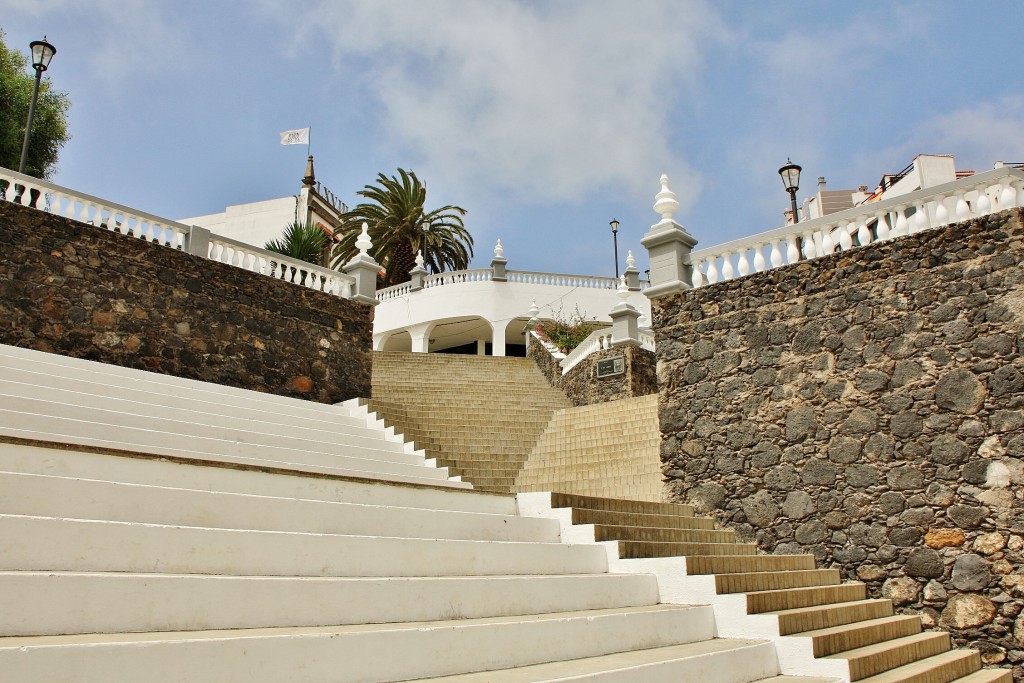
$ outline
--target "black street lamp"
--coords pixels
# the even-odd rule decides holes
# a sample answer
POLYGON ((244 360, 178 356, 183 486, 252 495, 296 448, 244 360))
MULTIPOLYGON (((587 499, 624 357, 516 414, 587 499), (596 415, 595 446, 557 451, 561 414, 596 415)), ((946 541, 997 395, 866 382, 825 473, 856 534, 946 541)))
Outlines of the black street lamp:
POLYGON ((613 219, 610 223, 613 235, 615 266, 615 276, 617 280, 619 277, 619 267, 617 251, 617 233, 620 223, 616 220, 613 219))
POLYGON ((47 42, 44 35, 43 41, 34 41, 29 44, 32 54, 32 65, 36 72, 34 88, 29 111, 19 166, 19 173, 25 174, 26 162, 32 127, 42 74, 48 67, 52 58, 56 52, 55 47, 47 42))
POLYGON ((796 198, 796 193, 799 188, 799 179, 802 168, 798 165, 792 163, 787 157, 787 164, 779 169, 779 173, 786 190, 790 195, 793 215, 793 222, 797 224, 800 220, 796 198))

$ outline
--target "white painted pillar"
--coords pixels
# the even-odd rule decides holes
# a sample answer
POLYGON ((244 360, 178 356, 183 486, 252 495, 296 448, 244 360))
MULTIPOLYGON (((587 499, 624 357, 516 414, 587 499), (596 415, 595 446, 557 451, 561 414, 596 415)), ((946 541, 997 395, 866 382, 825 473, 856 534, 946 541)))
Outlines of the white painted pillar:
POLYGON ((480 339, 477 342, 477 355, 482 356, 486 355, 486 340, 480 339))
POLYGON ((409 328, 409 332, 412 340, 412 352, 417 353, 429 353, 429 337, 433 327, 433 323, 426 323, 409 328))
POLYGON ((491 323, 492 335, 492 356, 505 356, 506 349, 505 346, 505 328, 499 323, 491 323))

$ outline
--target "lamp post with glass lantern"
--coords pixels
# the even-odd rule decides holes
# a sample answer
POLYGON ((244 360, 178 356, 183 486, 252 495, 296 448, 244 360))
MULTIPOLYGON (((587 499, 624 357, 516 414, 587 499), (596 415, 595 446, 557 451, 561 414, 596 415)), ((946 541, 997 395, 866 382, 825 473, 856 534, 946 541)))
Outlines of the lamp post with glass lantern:
POLYGON ((619 277, 619 267, 617 251, 617 233, 620 223, 616 220, 613 219, 610 223, 613 235, 614 254, 615 264, 615 276, 617 280, 619 277))
POLYGON ((799 188, 799 181, 802 168, 798 165, 793 163, 787 157, 787 164, 779 169, 779 173, 786 190, 790 195, 794 223, 799 223, 799 215, 796 197, 796 193, 799 188))
POLYGON ((56 51, 55 47, 47 42, 44 35, 43 41, 34 41, 29 44, 32 54, 32 65, 36 72, 34 87, 28 117, 19 166, 19 173, 25 174, 30 137, 41 80, 42 73, 47 70, 51 60, 56 51))

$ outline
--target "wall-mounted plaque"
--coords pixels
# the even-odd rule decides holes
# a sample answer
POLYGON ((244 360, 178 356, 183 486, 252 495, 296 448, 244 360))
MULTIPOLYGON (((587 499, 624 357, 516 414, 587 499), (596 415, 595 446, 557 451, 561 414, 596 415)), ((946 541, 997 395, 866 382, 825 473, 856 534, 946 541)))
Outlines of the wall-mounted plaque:
POLYGON ((624 356, 619 356, 600 360, 597 362, 597 377, 600 378, 624 373, 624 356))

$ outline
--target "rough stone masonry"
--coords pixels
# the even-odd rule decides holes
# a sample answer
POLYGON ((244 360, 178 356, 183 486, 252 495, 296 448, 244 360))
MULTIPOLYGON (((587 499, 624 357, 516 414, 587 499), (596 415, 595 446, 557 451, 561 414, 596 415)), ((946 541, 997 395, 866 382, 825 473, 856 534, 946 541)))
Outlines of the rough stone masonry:
POLYGON ((331 403, 370 394, 372 307, 37 210, 0 201, 0 343, 228 385, 331 403))
POLYGON ((845 577, 866 582, 873 597, 886 596, 905 612, 922 613, 927 625, 948 627, 958 644, 980 648, 987 663, 1011 662, 1020 681, 1024 659, 1024 390, 1024 211, 1015 210, 713 285, 655 300, 653 315, 657 347, 663 470, 671 500, 695 503, 771 553, 813 553, 822 567, 840 566, 845 577))

